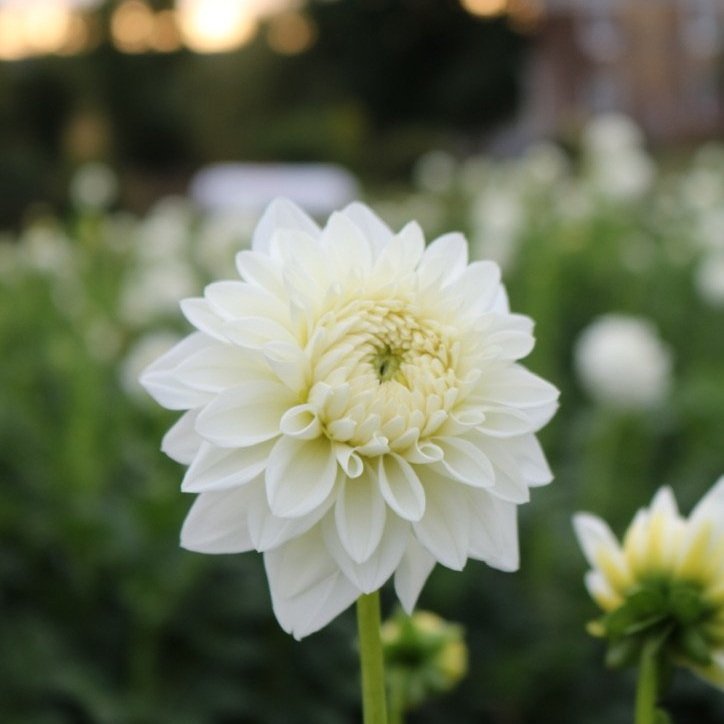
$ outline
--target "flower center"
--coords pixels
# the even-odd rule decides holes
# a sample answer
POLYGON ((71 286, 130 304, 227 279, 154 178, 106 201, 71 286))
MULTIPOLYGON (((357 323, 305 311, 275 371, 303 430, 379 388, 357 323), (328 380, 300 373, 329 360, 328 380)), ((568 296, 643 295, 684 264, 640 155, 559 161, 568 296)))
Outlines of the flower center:
POLYGON ((401 357, 387 345, 377 352, 372 360, 372 364, 376 370, 380 383, 383 383, 393 379, 400 368, 401 362, 401 357))
POLYGON ((330 438, 360 448, 374 442, 370 450, 378 450, 388 443, 394 448, 395 441, 402 445, 421 436, 432 434, 447 418, 449 410, 459 395, 456 369, 460 346, 449 329, 420 311, 409 296, 395 298, 371 299, 357 298, 323 314, 317 322, 315 333, 320 341, 313 355, 313 380, 309 395, 309 402, 318 409, 323 428, 330 438))

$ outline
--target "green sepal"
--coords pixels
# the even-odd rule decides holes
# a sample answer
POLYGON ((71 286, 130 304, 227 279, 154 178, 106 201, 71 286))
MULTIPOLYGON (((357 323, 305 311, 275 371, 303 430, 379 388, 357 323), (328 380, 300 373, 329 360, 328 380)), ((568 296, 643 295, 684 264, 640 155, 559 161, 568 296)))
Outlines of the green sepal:
POLYGON ((677 637, 677 643, 683 655, 695 663, 706 666, 712 663, 709 643, 700 630, 693 626, 689 626, 680 630, 677 637))
POLYGON ((606 652, 605 663, 610 668, 623 668, 635 664, 639 658, 641 646, 641 642, 639 638, 630 636, 615 639, 610 642, 606 652))
POLYGON ((700 592, 690 586, 678 586, 671 589, 669 596, 669 608, 672 614, 679 622, 685 626, 693 623, 700 619, 707 609, 701 598, 700 592))

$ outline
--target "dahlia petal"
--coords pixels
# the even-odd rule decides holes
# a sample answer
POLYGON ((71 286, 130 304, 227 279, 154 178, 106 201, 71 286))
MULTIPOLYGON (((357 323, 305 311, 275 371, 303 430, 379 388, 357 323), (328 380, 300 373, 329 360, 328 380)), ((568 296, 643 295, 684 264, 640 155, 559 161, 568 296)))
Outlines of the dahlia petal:
POLYGON ((221 490, 242 485, 256 478, 263 470, 275 441, 271 440, 248 447, 240 448, 220 448, 204 442, 199 452, 191 464, 182 482, 181 488, 183 492, 199 493, 215 490, 221 490))
POLYGON ((524 478, 521 466, 514 456, 515 446, 505 445, 492 441, 476 431, 473 438, 482 451, 487 455, 493 465, 495 473, 495 485, 489 489, 491 493, 505 500, 516 503, 528 502, 530 495, 527 482, 524 478))
POLYGON ((271 245, 277 250, 284 262, 282 273, 285 287, 290 293, 295 292, 306 304, 318 304, 326 291, 334 280, 334 276, 329 263, 329 258, 324 252, 319 239, 303 232, 282 230, 276 232, 271 245))
POLYGON ((286 327, 268 318, 260 317, 244 317, 222 323, 221 330, 226 340, 251 350, 259 350, 274 342, 296 343, 296 339, 291 331, 286 327))
POLYGON ((255 494, 247 509, 247 522, 254 547, 257 551, 264 552, 275 549, 312 529, 325 515, 333 503, 332 496, 322 505, 307 515, 296 518, 281 518, 273 515, 269 507, 263 475, 258 486, 256 480, 249 485, 255 489, 255 494))
POLYGON ((300 392, 308 385, 310 378, 310 363, 308 358, 298 345, 285 342, 278 341, 266 344, 263 348, 263 353, 268 365, 279 379, 294 392, 300 392))
POLYGON ((201 332, 221 342, 228 343, 228 341, 222 330, 223 321, 211 308, 207 301, 203 298, 188 298, 181 301, 180 305, 182 312, 188 321, 201 332))
POLYGON ((493 261, 474 261, 464 269, 455 282, 455 293, 461 295, 464 301, 466 314, 477 316, 486 312, 490 311, 497 297, 501 276, 500 267, 493 261))
POLYGON ((217 392, 236 386, 252 378, 261 379, 270 377, 269 371, 256 359, 231 345, 214 342, 183 360, 174 370, 174 376, 185 385, 204 391, 217 392))
POLYGON ((361 592, 344 576, 326 549, 320 531, 314 530, 307 535, 277 549, 265 553, 264 562, 270 588, 273 610, 281 627, 298 640, 320 629, 352 604, 361 592), (286 595, 287 576, 294 565, 303 570, 293 572, 310 585, 295 595, 286 595))
POLYGON ((286 300, 288 296, 284 287, 280 264, 265 254, 249 250, 245 250, 238 253, 235 260, 237 269, 240 275, 244 280, 265 290, 282 300, 286 300))
POLYGON ((522 476, 528 486, 539 486, 549 484, 553 479, 553 475, 548 464, 541 446, 534 434, 527 434, 509 440, 508 443, 519 467, 522 476))
POLYGON ((187 465, 191 463, 203 442, 201 437, 195 432, 195 421, 200 409, 196 408, 185 412, 179 419, 167 432, 162 439, 161 450, 169 457, 177 462, 187 465))
POLYGON ((502 330, 489 335, 486 340, 486 347, 492 347, 497 349, 496 358, 504 360, 518 360, 527 356, 533 349, 535 342, 534 337, 529 333, 516 330, 502 330))
POLYGON ((587 513, 578 513, 573 516, 574 530, 582 550, 590 565, 595 568, 597 564, 600 549, 615 551, 620 551, 619 544, 606 522, 600 518, 587 513))
POLYGON ((507 438, 529 433, 535 430, 535 426, 528 412, 509 407, 495 406, 486 406, 482 408, 485 416, 484 420, 476 426, 477 430, 492 437, 507 438))
POLYGON ((287 388, 279 383, 271 381, 254 381, 244 383, 226 391, 206 406, 199 415, 196 424, 196 431, 207 440, 221 447, 243 447, 253 445, 280 435, 279 425, 282 415, 295 403, 287 388))
POLYGON ((425 248, 424 235, 422 230, 417 222, 410 222, 399 233, 391 237, 388 244, 381 250, 375 264, 375 275, 380 274, 400 276, 398 275, 414 270, 421 258, 425 248))
POLYGON ((380 456, 378 466, 378 472, 379 488, 387 504, 399 515, 406 520, 413 521, 419 521, 425 512, 426 500, 425 491, 414 469, 403 458, 396 454, 391 453, 380 456))
POLYGON ((254 232, 252 239, 252 251, 269 254, 272 236, 279 229, 301 230, 316 238, 320 235, 320 230, 316 223, 303 211, 288 199, 279 198, 271 202, 262 216, 254 232))
POLYGON ((519 566, 519 550, 517 530, 517 505, 501 499, 485 491, 470 490, 469 497, 471 520, 469 556, 500 570, 507 571, 516 571, 519 566))
POLYGON ((724 476, 722 476, 716 482, 697 504, 690 515, 690 521, 698 523, 701 520, 711 520, 720 524, 724 517, 724 476))
POLYGON ((522 408, 536 407, 554 402, 559 397, 559 391, 551 384, 519 365, 515 364, 492 371, 481 377, 485 398, 491 402, 522 408))
POLYGON ((289 306, 284 304, 276 297, 264 289, 242 281, 220 281, 208 285, 204 291, 204 295, 211 309, 222 319, 226 321, 248 317, 260 317, 272 319, 283 326, 288 325, 290 320, 289 313, 289 306))
POLYGON ((468 259, 468 246, 464 236, 459 233, 448 233, 431 242, 425 250, 417 270, 421 288, 427 287, 434 284, 441 288, 458 279, 466 267, 468 259))
POLYGON ((209 341, 202 333, 193 333, 182 340, 143 371, 140 377, 141 384, 157 402, 168 409, 177 410, 185 410, 201 406, 211 399, 210 393, 202 390, 194 389, 177 378, 175 371, 180 362, 187 357, 207 347, 209 341))
POLYGON ((314 408, 308 404, 302 404, 291 408, 285 412, 280 421, 280 429, 282 433, 291 437, 302 440, 310 440, 319 437, 322 433, 322 426, 314 408))
POLYGON ((204 553, 216 554, 245 552, 253 548, 247 524, 246 507, 252 493, 246 486, 223 491, 206 492, 196 498, 184 522, 181 533, 181 546, 188 550, 204 553))
POLYGON ((470 539, 471 518, 466 489, 436 474, 432 471, 423 469, 423 477, 425 482, 426 502, 424 516, 412 526, 417 539, 438 561, 447 567, 456 570, 462 570, 466 562, 470 539))
POLYGON ((266 470, 266 486, 269 505, 273 514, 285 518, 301 517, 323 504, 332 492, 337 476, 337 463, 332 444, 325 437, 312 440, 299 440, 285 436, 280 438, 271 453, 266 470))
POLYGON ((376 479, 369 472, 354 480, 345 480, 340 486, 334 510, 334 517, 339 538, 345 550, 355 563, 363 563, 374 553, 381 539, 385 524, 385 502, 379 492, 376 479))
POLYGON ((394 585, 396 593, 405 611, 411 614, 421 591, 436 562, 434 558, 414 537, 410 537, 404 554, 395 572, 394 585))
POLYGON ((398 566, 405 551, 410 537, 409 524, 395 516, 387 516, 380 540, 377 546, 367 559, 362 562, 356 562, 350 557, 339 536, 339 526, 335 524, 330 515, 323 521, 323 530, 328 550, 348 579, 363 593, 370 593, 376 591, 388 580, 398 566))
POLYGON ((342 213, 348 217, 360 230, 367 239, 371 242, 374 249, 378 254, 389 243, 393 236, 393 233, 387 225, 367 206, 359 202, 354 202, 343 209, 342 213))
POLYGON ((372 264, 372 249, 369 242, 355 223, 346 214, 335 212, 330 217, 322 233, 322 245, 328 255, 336 261, 338 269, 344 273, 353 270, 359 273, 368 274, 372 264))
POLYGON ((360 455, 350 446, 342 443, 334 442, 334 450, 339 466, 348 478, 354 479, 360 477, 365 470, 365 466, 360 455))
POLYGON ((438 437, 433 440, 443 452, 443 457, 439 463, 434 464, 436 470, 453 479, 474 487, 481 488, 492 487, 495 483, 495 473, 489 458, 472 442, 460 437, 438 437))
POLYGON ((620 595, 612 587, 609 582, 601 572, 597 570, 591 570, 585 573, 584 580, 585 586, 590 595, 599 606, 605 611, 610 611, 616 608, 622 604, 623 600, 620 595))
POLYGON ((510 308, 508 296, 506 288, 501 284, 498 289, 498 291, 491 310, 499 314, 507 314, 510 312, 510 308))

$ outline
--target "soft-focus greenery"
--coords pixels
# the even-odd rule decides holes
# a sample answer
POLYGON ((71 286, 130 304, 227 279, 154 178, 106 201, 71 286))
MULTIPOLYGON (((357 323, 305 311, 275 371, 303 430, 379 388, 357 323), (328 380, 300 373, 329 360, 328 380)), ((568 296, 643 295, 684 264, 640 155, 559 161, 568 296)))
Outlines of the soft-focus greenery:
MULTIPOLYGON (((260 555, 204 557, 177 548, 178 531, 191 499, 178 492, 182 469, 159 453, 160 438, 175 418, 146 399, 133 381, 140 365, 186 330, 175 301, 199 293, 206 280, 233 274, 233 252, 247 243, 253 218, 204 218, 182 200, 166 200, 143 219, 84 205, 81 197, 72 213, 60 220, 36 214, 18 237, 0 241, 0 614, 0 720, 19 723, 254 722, 287 724, 353 722, 359 717, 353 609, 318 634, 298 644, 280 630, 272 615, 260 555)), ((527 365, 562 388, 561 410, 541 436, 557 479, 520 510, 522 570, 509 575, 472 562, 461 575, 438 567, 421 595, 421 606, 463 625, 470 654, 469 675, 460 687, 410 715, 409 722, 629 724, 634 678, 603 669, 603 644, 588 637, 583 626, 597 612, 581 584, 586 565, 573 537, 570 515, 583 508, 607 518, 617 534, 662 484, 670 484, 686 512, 724 470, 724 292, 713 271, 723 252, 724 151, 703 148, 674 173, 657 170, 633 142, 620 144, 614 162, 635 161, 621 180, 604 165, 611 154, 584 149, 574 162, 553 147, 537 147, 518 161, 499 163, 473 158, 462 163, 440 154, 420 160, 413 189, 370 196, 394 226, 418 216, 429 237, 454 227, 468 232, 473 255, 501 258, 513 309, 535 317, 538 343, 527 365), (673 385, 664 403, 652 409, 622 411, 593 402, 574 375, 573 352, 576 336, 598 315, 613 311, 650 318, 674 356, 673 385)), ((682 672, 665 703, 677 723, 713 724, 724 719, 724 696, 682 672)), ((386 614, 393 609, 391 590, 382 595, 386 614)))

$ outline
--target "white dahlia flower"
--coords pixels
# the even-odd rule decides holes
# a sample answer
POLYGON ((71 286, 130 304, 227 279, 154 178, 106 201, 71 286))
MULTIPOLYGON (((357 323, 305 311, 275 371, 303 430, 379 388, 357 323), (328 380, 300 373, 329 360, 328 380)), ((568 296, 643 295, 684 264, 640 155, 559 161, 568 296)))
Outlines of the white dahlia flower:
POLYGON ((188 467, 181 490, 199 494, 183 526, 180 543, 188 549, 208 553, 263 552, 275 614, 283 628, 298 638, 319 630, 363 593, 375 591, 394 574, 396 593, 409 612, 436 561, 459 571, 470 557, 508 571, 518 567, 516 506, 529 500, 529 487, 548 483, 552 477, 534 433, 554 415, 558 391, 516 362, 533 348, 532 320, 509 312, 497 265, 490 262, 467 263, 467 243, 460 234, 447 234, 426 247, 420 226, 412 222, 395 235, 368 208, 356 203, 331 216, 323 230, 289 201, 272 202, 255 231, 251 248, 236 256, 241 280, 212 283, 201 298, 183 300, 182 310, 197 330, 144 371, 141 382, 155 399, 169 409, 188 410, 164 438, 162 450, 188 467))
POLYGON ((671 350, 660 338, 654 324, 645 318, 619 314, 606 314, 596 319, 581 333, 574 346, 574 363, 579 379, 590 395, 602 404, 623 410, 641 410, 656 406, 664 400, 670 389, 673 360, 671 350))

